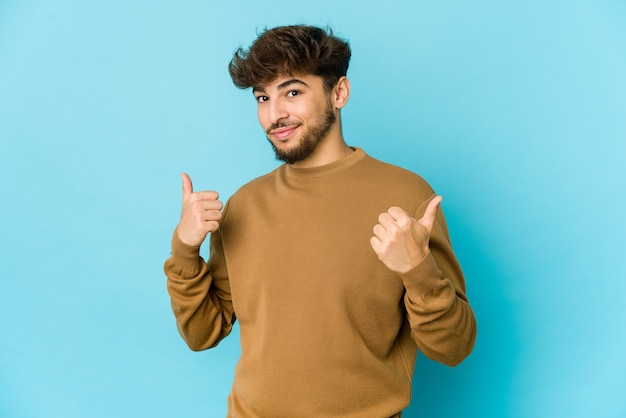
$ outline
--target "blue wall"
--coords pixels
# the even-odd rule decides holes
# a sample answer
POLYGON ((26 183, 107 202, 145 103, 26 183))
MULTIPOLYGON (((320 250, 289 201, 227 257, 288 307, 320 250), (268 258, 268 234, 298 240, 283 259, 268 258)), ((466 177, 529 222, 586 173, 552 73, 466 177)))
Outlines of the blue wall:
POLYGON ((352 99, 344 113, 346 138, 372 155, 421 173, 442 194, 454 245, 466 272, 469 295, 480 325, 475 351, 461 366, 451 369, 419 357, 415 378, 414 399, 406 417, 626 417, 625 237, 626 189, 626 3, 616 0, 475 2, 390 0, 375 3, 329 0, 301 3, 274 0, 229 2, 81 1, 0 1, 0 296, 0 417, 222 417, 239 348, 236 335, 213 350, 193 354, 178 337, 165 288, 162 266, 180 210, 180 171, 189 171, 198 188, 214 188, 226 198, 245 182, 277 166, 259 128, 251 94, 233 88, 225 68, 235 47, 249 44, 263 27, 299 22, 331 25, 353 45, 352 99))

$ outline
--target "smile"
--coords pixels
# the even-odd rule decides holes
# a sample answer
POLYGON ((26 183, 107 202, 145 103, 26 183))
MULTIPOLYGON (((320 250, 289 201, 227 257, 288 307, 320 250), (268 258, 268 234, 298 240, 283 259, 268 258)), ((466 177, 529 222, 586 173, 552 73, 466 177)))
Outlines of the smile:
POLYGON ((299 125, 293 125, 291 126, 283 127, 271 130, 269 133, 279 140, 285 140, 289 138, 299 127, 299 125))

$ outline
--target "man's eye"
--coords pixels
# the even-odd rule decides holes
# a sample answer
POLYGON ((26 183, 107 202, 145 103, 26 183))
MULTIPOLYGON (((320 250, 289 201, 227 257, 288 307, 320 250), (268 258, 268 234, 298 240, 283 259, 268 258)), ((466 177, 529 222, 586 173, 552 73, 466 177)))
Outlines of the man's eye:
POLYGON ((294 97, 299 95, 300 93, 300 91, 296 90, 290 90, 288 93, 288 97, 294 97))
POLYGON ((267 96, 257 96, 256 99, 258 103, 263 103, 268 100, 267 96))

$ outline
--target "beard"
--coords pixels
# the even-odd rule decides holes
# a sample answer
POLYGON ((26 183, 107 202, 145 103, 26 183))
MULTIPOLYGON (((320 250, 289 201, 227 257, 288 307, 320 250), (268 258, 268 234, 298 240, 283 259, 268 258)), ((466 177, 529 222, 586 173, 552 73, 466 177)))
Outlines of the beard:
MULTIPOLYGON (((279 149, 268 139, 275 153, 276 159, 284 162, 288 164, 293 164, 304 160, 313 154, 317 147, 328 134, 337 119, 336 115, 330 103, 328 103, 323 115, 307 130, 303 133, 299 143, 290 149, 283 150, 279 149)), ((294 125, 287 121, 273 124, 268 131, 285 126, 294 125)))

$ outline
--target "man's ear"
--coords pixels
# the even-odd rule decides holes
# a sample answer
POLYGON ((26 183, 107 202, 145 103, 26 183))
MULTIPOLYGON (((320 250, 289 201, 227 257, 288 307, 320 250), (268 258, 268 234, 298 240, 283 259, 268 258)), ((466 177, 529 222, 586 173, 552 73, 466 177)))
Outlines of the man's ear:
POLYGON ((347 103, 349 99, 350 93, 350 82, 346 76, 342 76, 337 82, 333 89, 332 96, 333 103, 336 108, 340 109, 344 107, 347 103))

